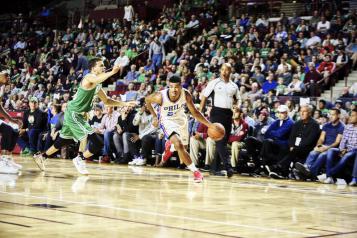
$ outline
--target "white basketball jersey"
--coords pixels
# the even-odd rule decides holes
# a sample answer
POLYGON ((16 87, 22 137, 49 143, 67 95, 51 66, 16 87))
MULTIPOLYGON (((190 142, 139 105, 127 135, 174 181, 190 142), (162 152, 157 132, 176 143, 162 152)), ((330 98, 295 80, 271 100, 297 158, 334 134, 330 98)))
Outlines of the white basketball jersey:
POLYGON ((171 121, 178 121, 176 122, 183 121, 187 121, 187 117, 185 113, 186 98, 185 95, 185 89, 182 89, 181 94, 179 98, 176 102, 172 102, 169 98, 168 93, 169 93, 169 89, 165 89, 165 90, 160 91, 162 95, 162 104, 160 107, 160 112, 159 110, 160 117, 160 121, 170 120, 171 121))

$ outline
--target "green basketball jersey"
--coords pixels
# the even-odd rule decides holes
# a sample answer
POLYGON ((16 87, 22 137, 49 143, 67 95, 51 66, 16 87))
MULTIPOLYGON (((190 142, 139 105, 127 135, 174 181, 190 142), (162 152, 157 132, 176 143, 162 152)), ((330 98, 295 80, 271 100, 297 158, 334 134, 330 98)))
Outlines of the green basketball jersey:
POLYGON ((96 87, 90 90, 83 89, 81 85, 79 86, 77 91, 73 99, 68 103, 67 110, 69 110, 78 113, 89 112, 92 108, 93 99, 96 94, 100 88, 100 87, 99 83, 96 87))

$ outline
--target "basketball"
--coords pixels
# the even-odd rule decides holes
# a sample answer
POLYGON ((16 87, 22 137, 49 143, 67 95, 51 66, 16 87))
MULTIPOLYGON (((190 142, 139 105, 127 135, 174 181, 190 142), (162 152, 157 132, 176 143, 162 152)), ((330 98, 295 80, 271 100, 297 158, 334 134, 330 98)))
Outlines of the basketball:
POLYGON ((218 123, 213 123, 213 126, 208 128, 208 136, 214 140, 214 141, 218 141, 222 139, 225 135, 225 129, 222 124, 218 123))

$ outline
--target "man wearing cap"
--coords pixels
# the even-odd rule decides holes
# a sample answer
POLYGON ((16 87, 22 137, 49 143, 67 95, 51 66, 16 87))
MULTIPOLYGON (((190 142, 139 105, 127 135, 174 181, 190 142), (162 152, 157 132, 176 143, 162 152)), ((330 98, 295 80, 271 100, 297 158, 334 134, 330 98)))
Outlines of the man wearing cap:
POLYGON ((38 106, 38 99, 35 97, 31 97, 29 101, 29 105, 30 109, 24 113, 23 122, 23 127, 19 131, 20 136, 20 140, 23 148, 22 155, 32 155, 37 152, 37 148, 38 136, 46 129, 47 121, 47 114, 40 110, 38 106))
POLYGON ((300 120, 295 123, 292 127, 288 142, 289 150, 288 154, 274 166, 267 168, 269 172, 269 176, 276 179, 280 179, 289 176, 289 167, 292 162, 304 162, 310 151, 312 151, 316 144, 320 134, 319 124, 311 117, 312 113, 312 107, 309 105, 303 105, 300 109, 300 120))
POLYGON ((265 133, 265 138, 263 141, 261 152, 262 164, 263 166, 270 165, 275 163, 285 156, 288 151, 288 140, 291 129, 294 123, 288 116, 288 107, 285 105, 280 105, 277 110, 277 115, 278 119, 276 120, 270 125, 265 133))

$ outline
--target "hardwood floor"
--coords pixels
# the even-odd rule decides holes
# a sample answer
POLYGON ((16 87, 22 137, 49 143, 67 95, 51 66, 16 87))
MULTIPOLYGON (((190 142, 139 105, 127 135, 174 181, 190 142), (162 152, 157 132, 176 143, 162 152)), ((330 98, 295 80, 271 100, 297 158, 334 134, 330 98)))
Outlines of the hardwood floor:
POLYGON ((247 177, 238 175, 230 179, 206 175, 203 184, 195 184, 189 171, 160 168, 88 164, 89 176, 79 176, 70 160, 47 160, 47 171, 41 173, 30 157, 17 157, 15 161, 25 166, 19 176, 0 174, 0 237, 130 237, 282 237, 357 237, 357 188, 342 186, 247 177))

